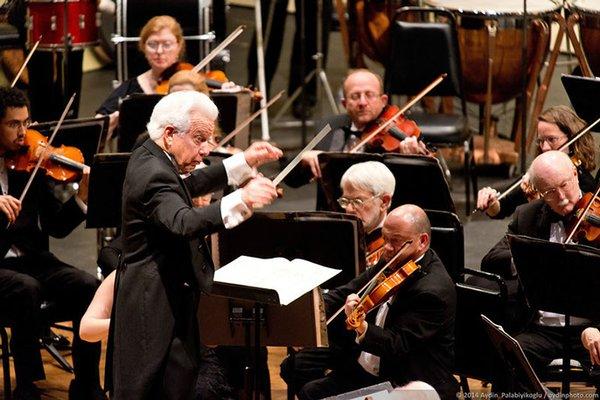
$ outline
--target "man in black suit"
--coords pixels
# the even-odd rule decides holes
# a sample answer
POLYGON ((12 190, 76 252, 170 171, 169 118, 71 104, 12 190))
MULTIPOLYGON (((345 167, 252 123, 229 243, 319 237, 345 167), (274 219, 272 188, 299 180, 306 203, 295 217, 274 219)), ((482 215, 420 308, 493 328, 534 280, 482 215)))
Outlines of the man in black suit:
MULTIPOLYGON (((317 132, 328 123, 333 130, 312 150, 303 154, 302 161, 285 182, 294 188, 308 183, 310 179, 322 177, 317 156, 324 151, 339 152, 346 152, 351 150, 359 141, 362 131, 372 122, 377 119, 388 104, 388 96, 384 93, 383 82, 380 76, 366 69, 358 69, 350 71, 344 80, 343 87, 344 98, 342 103, 346 110, 346 114, 332 116, 322 121, 317 132)), ((408 137, 401 141, 399 150, 400 154, 429 154, 425 146, 414 137, 408 137)))
MULTIPOLYGON (((577 170, 567 154, 557 151, 550 151, 537 156, 529 170, 530 181, 541 198, 518 207, 508 227, 508 234, 524 235, 554 242, 564 242, 567 236, 566 223, 573 215, 575 206, 583 195, 579 187, 577 170)), ((562 357, 564 337, 564 315, 540 311, 535 311, 523 332, 516 337, 535 371, 545 367, 554 359, 562 357)), ((482 260, 482 270, 499 274, 506 278, 516 280, 516 271, 512 263, 512 258, 507 238, 505 237, 494 246, 482 260)), ((570 342, 573 358, 589 366, 590 362, 587 351, 583 348, 580 339, 580 334, 585 327, 590 326, 591 321, 573 317, 570 322, 574 326, 570 335, 570 342)), ((495 390, 499 392, 519 389, 518 383, 508 381, 509 377, 501 374, 495 383, 495 390)), ((593 339, 600 343, 600 337, 593 339)), ((593 343, 589 343, 590 347, 595 347, 593 343)))
MULTIPOLYGON (((430 239, 430 223, 424 211, 415 205, 403 205, 390 212, 383 225, 383 235, 386 243, 383 258, 389 260, 404 247, 401 265, 413 259, 421 268, 402 285, 396 294, 362 320, 353 333, 343 328, 344 318, 336 318, 329 327, 329 336, 341 349, 337 365, 326 377, 306 383, 297 381, 300 399, 319 399, 389 380, 396 385, 402 385, 415 380, 425 381, 434 387, 444 399, 455 399, 458 385, 452 375, 454 352, 454 329, 456 298, 454 286, 443 265, 433 250, 429 249, 430 239)), ((341 305, 349 316, 358 303, 357 292, 375 275, 386 261, 382 261, 378 265, 367 270, 346 285, 330 291, 324 295, 327 315, 332 315, 341 305)))
POLYGON ((251 216, 252 210, 272 202, 277 196, 273 182, 261 176, 252 177, 253 168, 281 156, 281 151, 266 143, 255 143, 246 150, 210 167, 194 169, 210 151, 218 109, 206 95, 193 91, 171 93, 156 104, 148 125, 149 139, 132 154, 127 170, 123 191, 123 232, 124 252, 123 265, 117 276, 117 294, 115 299, 113 369, 114 389, 113 400, 157 399, 189 399, 193 388, 201 355, 196 312, 199 294, 210 291, 214 270, 204 236, 220 229, 233 227, 251 216), (205 207, 195 208, 192 204, 193 197, 217 190, 229 184, 240 184, 250 178, 244 187, 205 207), (181 174, 189 175, 183 180, 181 174))
POLYGON ((62 262, 48 251, 48 234, 62 239, 84 220, 87 196, 87 178, 89 171, 85 172, 77 195, 63 203, 54 196, 52 188, 42 172, 38 173, 22 203, 18 200, 30 175, 7 168, 8 158, 24 146, 27 127, 30 121, 28 99, 18 89, 0 88, 0 180, 2 191, 0 199, 0 225, 0 316, 11 323, 12 335, 11 347, 14 358, 17 383, 14 399, 40 399, 40 394, 33 382, 45 378, 39 347, 41 322, 40 307, 43 300, 53 301, 61 312, 74 321, 73 355, 75 378, 69 387, 69 399, 105 399, 99 384, 100 343, 93 344, 82 342, 78 334, 78 325, 98 286, 97 278, 62 262))

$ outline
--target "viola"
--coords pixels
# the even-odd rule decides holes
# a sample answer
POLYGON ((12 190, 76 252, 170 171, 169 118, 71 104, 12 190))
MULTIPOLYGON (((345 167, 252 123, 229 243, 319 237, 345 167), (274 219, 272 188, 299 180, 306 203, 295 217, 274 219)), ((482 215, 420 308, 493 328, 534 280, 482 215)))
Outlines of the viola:
POLYGON ((37 130, 28 129, 25 138, 25 144, 20 151, 18 151, 10 157, 5 158, 5 162, 7 169, 31 173, 35 167, 40 156, 46 148, 48 149, 40 167, 45 170, 47 176, 59 182, 73 182, 79 180, 81 173, 85 167, 83 154, 78 148, 63 145, 59 147, 48 146, 48 139, 37 130))
POLYGON ((600 245, 600 198, 596 195, 592 193, 586 193, 575 206, 572 219, 568 224, 568 230, 577 241, 584 239, 591 244, 600 245))
MULTIPOLYGON (((381 153, 385 152, 392 153, 400 151, 400 142, 409 136, 419 137, 421 133, 420 129, 414 121, 407 118, 403 115, 399 115, 387 128, 382 130, 366 143, 365 148, 368 152, 374 152, 381 153)), ((396 105, 387 105, 376 119, 370 122, 366 127, 361 135, 361 140, 369 135, 396 115, 400 110, 396 105)))
POLYGON ((369 311, 382 304, 397 292, 406 280, 420 270, 420 266, 411 260, 385 278, 369 293, 361 299, 361 301, 353 311, 346 319, 346 325, 349 330, 353 330, 358 328, 365 316, 369 311))

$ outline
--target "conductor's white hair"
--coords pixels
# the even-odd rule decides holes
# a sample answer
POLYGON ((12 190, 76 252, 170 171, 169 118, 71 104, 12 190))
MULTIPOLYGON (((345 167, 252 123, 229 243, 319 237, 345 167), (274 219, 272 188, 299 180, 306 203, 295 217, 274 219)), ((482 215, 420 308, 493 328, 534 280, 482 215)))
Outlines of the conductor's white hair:
POLYGON ((376 161, 368 161, 355 164, 346 170, 341 179, 340 185, 343 189, 345 185, 349 184, 355 188, 373 193, 373 195, 381 195, 386 194, 393 195, 395 188, 396 181, 394 176, 387 166, 380 162, 376 161))
POLYGON ((148 133, 152 140, 158 140, 163 134, 164 128, 168 126, 172 126, 180 133, 186 132, 189 128, 191 111, 197 111, 201 117, 215 121, 218 116, 218 109, 208 96, 202 93, 195 91, 179 91, 167 95, 158 102, 154 108, 147 126, 148 133))

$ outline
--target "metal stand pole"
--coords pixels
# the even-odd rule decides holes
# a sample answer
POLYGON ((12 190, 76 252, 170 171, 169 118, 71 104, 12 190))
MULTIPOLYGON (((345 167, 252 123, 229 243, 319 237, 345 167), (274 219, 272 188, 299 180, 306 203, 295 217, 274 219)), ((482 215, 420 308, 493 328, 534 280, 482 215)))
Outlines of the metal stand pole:
MULTIPOLYGON (((259 90, 264 94, 260 102, 261 107, 265 107, 267 102, 267 96, 265 75, 264 56, 262 26, 262 20, 260 0, 255 0, 255 20, 256 42, 258 81, 259 90)), ((268 114, 267 110, 265 108, 261 114, 261 139, 268 142, 270 139, 269 131, 268 114)))
MULTIPOLYGON (((320 98, 320 89, 319 84, 321 84, 333 113, 338 114, 339 112, 333 93, 326 74, 323 67, 323 28, 323 0, 318 0, 317 7, 317 15, 316 52, 312 57, 316 62, 315 68, 306 75, 302 86, 298 87, 287 100, 272 120, 273 124, 277 123, 286 111, 288 111, 292 104, 302 92, 302 88, 314 78, 318 79, 316 92, 317 102, 320 98)), ((295 126, 299 126, 300 122, 293 121, 296 123, 284 123, 277 126, 295 126)))

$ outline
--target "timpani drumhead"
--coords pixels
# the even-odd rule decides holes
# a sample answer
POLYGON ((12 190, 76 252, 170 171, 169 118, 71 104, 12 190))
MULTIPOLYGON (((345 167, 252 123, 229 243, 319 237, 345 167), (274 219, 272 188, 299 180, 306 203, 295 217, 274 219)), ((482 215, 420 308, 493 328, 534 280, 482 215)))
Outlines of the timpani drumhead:
MULTIPOLYGON (((475 15, 479 15, 483 17, 491 16, 511 16, 523 14, 523 0, 428 0, 425 2, 432 6, 441 7, 456 11, 461 14, 475 15)), ((533 15, 538 15, 547 13, 558 9, 561 7, 550 0, 527 0, 527 13, 533 15)), ((595 0, 596 4, 600 0, 595 0)))
POLYGON ((570 0, 569 3, 569 7, 574 10, 584 11, 584 12, 596 14, 600 14, 600 0, 575 0, 577 1, 570 0))

